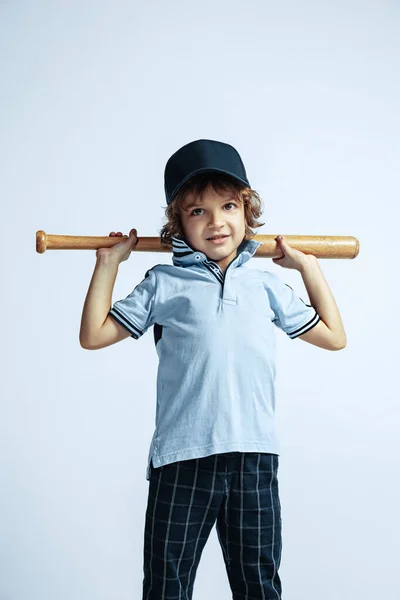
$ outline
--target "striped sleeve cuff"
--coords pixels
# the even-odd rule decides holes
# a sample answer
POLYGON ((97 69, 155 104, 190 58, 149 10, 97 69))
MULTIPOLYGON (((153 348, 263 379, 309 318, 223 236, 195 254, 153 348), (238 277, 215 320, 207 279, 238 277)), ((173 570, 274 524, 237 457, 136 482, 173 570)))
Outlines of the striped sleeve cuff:
POLYGON ((123 326, 131 333, 131 337, 135 339, 139 338, 143 335, 143 331, 137 328, 131 321, 127 319, 125 315, 120 311, 114 307, 109 310, 108 315, 114 318, 117 322, 123 326))
POLYGON ((317 312, 315 310, 314 314, 311 319, 308 320, 305 324, 293 331, 289 333, 287 331, 287 335, 292 339, 294 339, 299 336, 305 333, 314 327, 321 320, 317 312))

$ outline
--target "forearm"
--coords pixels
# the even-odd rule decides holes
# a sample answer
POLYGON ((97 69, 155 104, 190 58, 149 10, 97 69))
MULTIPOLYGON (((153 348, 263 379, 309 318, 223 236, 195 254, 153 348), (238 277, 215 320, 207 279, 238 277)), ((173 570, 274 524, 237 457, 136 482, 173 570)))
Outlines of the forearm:
POLYGON ((346 343, 346 335, 338 308, 329 286, 322 272, 318 259, 309 257, 300 270, 311 304, 316 310, 321 319, 337 338, 342 340, 346 343))
POLYGON ((106 319, 112 303, 112 294, 115 282, 117 276, 119 263, 114 260, 110 260, 109 256, 99 256, 96 260, 96 264, 86 297, 82 314, 79 340, 81 344, 88 344, 103 325, 106 319))

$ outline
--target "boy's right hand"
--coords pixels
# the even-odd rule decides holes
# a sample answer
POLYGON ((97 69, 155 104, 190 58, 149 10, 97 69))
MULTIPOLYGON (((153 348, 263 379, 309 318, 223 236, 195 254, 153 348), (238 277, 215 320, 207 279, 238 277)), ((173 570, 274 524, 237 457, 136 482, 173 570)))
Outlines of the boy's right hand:
MULTIPOLYGON (((121 242, 117 243, 113 246, 109 248, 101 248, 97 249, 96 253, 96 257, 103 256, 108 256, 117 262, 118 264, 128 259, 133 248, 137 244, 138 240, 137 235, 137 230, 133 228, 130 231, 128 239, 121 242)), ((120 232, 111 232, 108 236, 115 237, 121 237, 123 234, 120 232)))

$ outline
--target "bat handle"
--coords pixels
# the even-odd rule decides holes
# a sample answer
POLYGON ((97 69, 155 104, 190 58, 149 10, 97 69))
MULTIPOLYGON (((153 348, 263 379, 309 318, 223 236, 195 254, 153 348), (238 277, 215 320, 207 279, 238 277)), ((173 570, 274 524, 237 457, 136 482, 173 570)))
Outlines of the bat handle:
MULTIPOLYGON (((39 254, 51 249, 83 249, 96 250, 100 248, 108 248, 113 246, 122 241, 127 240, 129 236, 82 236, 60 235, 48 234, 42 230, 36 231, 36 250, 39 254)), ((147 250, 146 244, 151 247, 154 243, 154 238, 144 238, 145 242, 141 244, 141 250, 147 250)))

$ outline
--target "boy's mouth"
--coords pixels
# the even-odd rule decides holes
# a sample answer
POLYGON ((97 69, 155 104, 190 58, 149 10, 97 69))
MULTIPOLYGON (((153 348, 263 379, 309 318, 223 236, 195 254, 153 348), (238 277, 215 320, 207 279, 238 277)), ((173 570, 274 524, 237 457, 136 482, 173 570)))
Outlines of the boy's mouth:
POLYGON ((224 243, 229 236, 227 235, 222 235, 224 236, 218 235, 220 236, 214 236, 210 238, 207 238, 207 241, 209 241, 215 244, 216 245, 220 245, 224 243))

